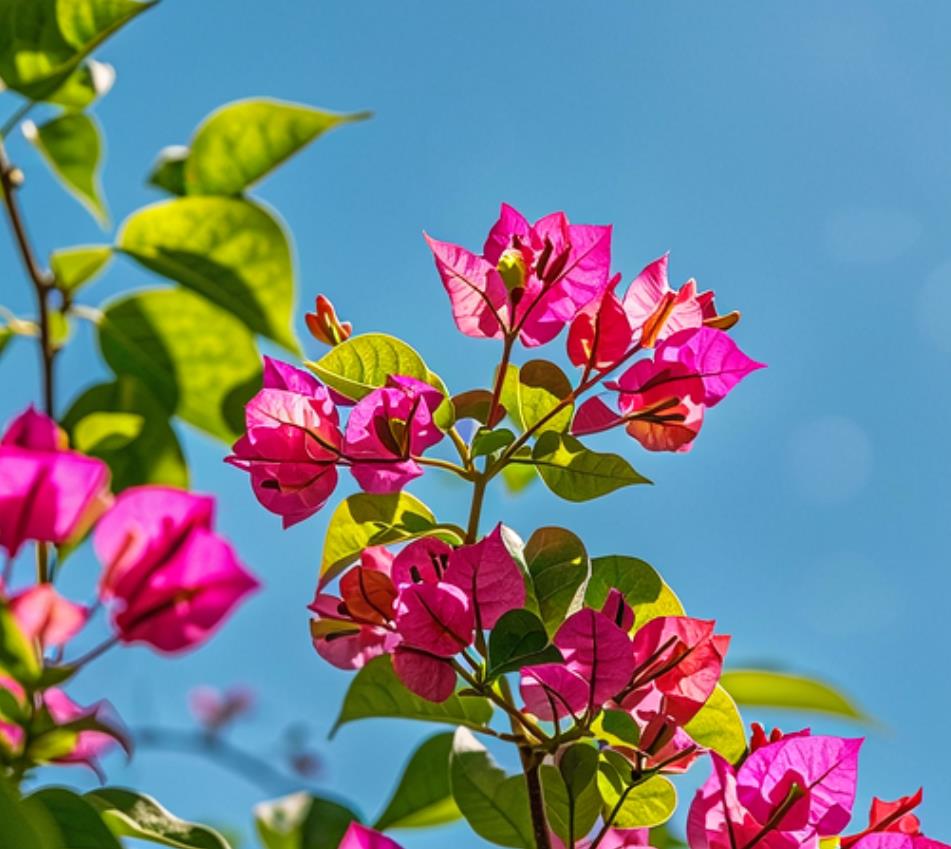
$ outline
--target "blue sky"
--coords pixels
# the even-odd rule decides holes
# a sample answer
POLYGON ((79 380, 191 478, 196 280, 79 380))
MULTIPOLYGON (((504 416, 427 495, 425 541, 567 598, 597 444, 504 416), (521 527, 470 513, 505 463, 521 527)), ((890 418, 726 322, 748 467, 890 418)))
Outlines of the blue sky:
MULTIPOLYGON (((520 500, 496 493, 487 502, 486 523, 502 518, 526 536, 539 525, 561 524, 584 534, 593 553, 629 553, 654 563, 697 616, 714 617, 733 638, 732 662, 778 664, 835 680, 880 721, 876 728, 859 728, 811 718, 779 717, 786 724, 868 736, 857 809, 862 817, 872 792, 890 799, 925 785, 924 823, 933 837, 951 838, 945 726, 951 695, 945 636, 949 579, 949 457, 943 431, 950 415, 951 309, 951 57, 946 44, 951 8, 937 0, 768 3, 436 3, 166 0, 101 52, 119 70, 116 88, 96 109, 109 137, 105 189, 116 221, 157 196, 142 181, 160 147, 186 141, 203 115, 230 99, 264 94, 340 110, 372 109, 376 118, 330 135, 259 187, 258 195, 279 210, 295 234, 301 306, 325 291, 360 330, 382 330, 408 337, 456 391, 486 382, 496 352, 492 344, 458 337, 420 231, 477 248, 504 199, 534 218, 559 208, 579 222, 614 223, 614 266, 628 278, 666 249, 676 283, 692 276, 745 316, 735 334, 747 352, 768 364, 711 414, 693 453, 650 456, 621 438, 606 441, 657 483, 578 507, 536 489, 520 500)), ((241 743, 276 758, 278 726, 303 720, 326 758, 324 786, 372 815, 380 809, 405 756, 430 729, 408 723, 368 722, 343 729, 331 745, 322 741, 349 677, 321 663, 309 646, 305 606, 312 596, 326 514, 287 532, 256 504, 241 474, 223 465, 224 446, 185 432, 196 488, 219 495, 219 524, 267 586, 210 645, 182 660, 166 661, 140 649, 115 652, 75 683, 77 697, 110 696, 129 721, 186 726, 185 694, 195 683, 250 683, 262 694, 258 714, 236 734, 241 743)), ((142 752, 129 768, 110 760, 113 781, 139 784, 184 815, 243 825, 261 791, 211 765, 176 755, 142 752)), ((40 250, 102 239, 90 217, 52 182, 21 140, 10 151, 28 173, 23 202, 40 250)), ((35 395, 34 352, 18 344, 0 362, 0 418, 8 418, 35 395)), ((61 370, 64 399, 101 374, 90 335, 82 328, 61 370)), ((93 304, 131 288, 155 284, 142 269, 120 262, 86 296, 93 304)), ((1 239, 2 303, 23 314, 30 307, 9 239, 1 239)), ((431 476, 413 490, 452 521, 463 508, 461 491, 431 476)), ((405 837, 407 848, 484 845, 459 828, 405 837)), ((69 563, 68 587, 93 579, 93 558, 81 555, 69 563)))

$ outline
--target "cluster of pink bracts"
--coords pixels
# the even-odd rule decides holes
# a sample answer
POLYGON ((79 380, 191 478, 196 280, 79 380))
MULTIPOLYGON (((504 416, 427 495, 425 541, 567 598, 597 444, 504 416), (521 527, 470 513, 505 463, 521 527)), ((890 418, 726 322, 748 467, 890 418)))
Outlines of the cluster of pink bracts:
MULTIPOLYGON (((109 470, 103 461, 69 450, 64 434, 50 418, 30 408, 15 419, 0 440, 0 547, 6 551, 8 577, 24 543, 65 545, 82 538, 92 527, 95 552, 102 565, 97 598, 110 611, 114 638, 123 643, 145 643, 160 651, 173 653, 191 649, 206 640, 235 606, 259 585, 238 560, 230 544, 213 531, 214 499, 166 487, 146 486, 130 489, 113 499, 109 492, 109 470)), ((62 597, 50 583, 37 583, 11 593, 0 584, 0 592, 23 636, 43 654, 50 649, 62 650, 85 626, 93 609, 62 597)), ((86 709, 78 707, 60 689, 46 689, 41 697, 53 721, 63 723, 105 710, 103 704, 86 709)), ((75 750, 59 761, 89 763, 111 740, 106 734, 88 730, 79 734, 75 750)), ((22 742, 22 731, 14 725, 0 725, 0 743, 15 751, 22 742)), ((0 685, 22 700, 23 688, 5 676, 0 685)))

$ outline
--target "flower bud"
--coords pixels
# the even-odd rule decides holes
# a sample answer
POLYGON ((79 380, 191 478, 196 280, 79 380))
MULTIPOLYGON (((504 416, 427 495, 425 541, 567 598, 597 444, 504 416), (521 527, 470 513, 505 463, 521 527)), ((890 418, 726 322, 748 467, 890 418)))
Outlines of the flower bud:
POLYGON ((314 313, 305 313, 305 321, 309 330, 314 338, 318 341, 331 346, 335 346, 340 344, 352 335, 352 324, 348 322, 340 322, 331 301, 323 295, 317 295, 314 313))

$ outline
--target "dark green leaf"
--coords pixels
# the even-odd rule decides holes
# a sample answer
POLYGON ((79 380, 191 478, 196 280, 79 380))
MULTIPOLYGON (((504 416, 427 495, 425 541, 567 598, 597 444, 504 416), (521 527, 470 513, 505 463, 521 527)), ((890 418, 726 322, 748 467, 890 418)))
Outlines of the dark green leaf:
POLYGON ((96 808, 81 796, 64 788, 52 787, 42 789, 27 797, 27 803, 42 806, 56 825, 62 839, 63 849, 122 849, 121 845, 104 822, 96 808))
POLYGON ((82 286, 94 279, 105 269, 112 257, 112 247, 104 245, 93 245, 68 248, 55 251, 51 254, 50 261, 51 268, 56 279, 56 287, 65 292, 75 292, 82 286))
POLYGON ((444 824, 458 819, 461 815, 452 796, 449 777, 449 765, 453 741, 453 733, 440 733, 424 741, 411 757, 398 782, 392 797, 373 827, 380 831, 396 828, 421 828, 444 824))
POLYGON ((553 431, 561 433, 567 429, 573 414, 573 404, 568 404, 558 412, 554 413, 559 404, 570 395, 572 388, 571 383, 559 367, 553 363, 543 360, 532 360, 522 366, 518 375, 518 407, 522 424, 525 430, 537 427, 539 432, 553 431))
POLYGON ((483 427, 472 440, 470 455, 474 457, 490 455, 506 447, 515 440, 515 435, 509 429, 490 430, 483 427))
POLYGON ((456 419, 472 419, 483 425, 487 425, 489 409, 491 405, 492 395, 490 391, 482 389, 474 389, 455 395, 452 399, 456 419))
POLYGON ((533 460, 541 477, 552 492, 568 501, 581 502, 604 496, 622 487, 651 482, 634 470, 626 460, 618 455, 591 451, 578 440, 571 436, 548 431, 542 434, 534 446, 533 460))
POLYGON ((569 788, 561 771, 553 766, 543 765, 540 770, 546 811, 550 827, 566 845, 575 845, 569 841, 569 833, 575 841, 592 830, 601 812, 601 800, 595 779, 598 759, 597 751, 591 747, 582 744, 580 748, 587 749, 593 756, 593 767, 585 784, 578 781, 574 787, 569 788))
POLYGON ((25 636, 17 624, 5 601, 0 601, 0 669, 22 684, 28 685, 37 682, 41 669, 40 660, 32 644, 25 636))
POLYGON ((160 153, 147 180, 148 184, 161 189, 175 196, 182 196, 186 193, 185 188, 185 163, 189 154, 189 148, 175 145, 164 148, 160 153))
POLYGON ((637 747, 640 739, 640 728, 629 712, 621 710, 604 709, 596 718, 592 724, 593 729, 599 739, 613 746, 637 747))
POLYGON ((175 849, 231 849, 224 838, 214 829, 182 820, 176 817, 151 798, 128 789, 106 787, 85 794, 84 798, 96 808, 115 836, 136 838, 175 849))
POLYGON ((92 212, 102 226, 107 226, 108 214, 102 195, 100 180, 101 161, 103 153, 98 124, 89 115, 77 113, 66 113, 38 127, 30 121, 23 124, 24 135, 34 144, 65 187, 85 206, 92 212))
POLYGON ((186 290, 145 290, 113 302, 106 308, 99 326, 99 344, 105 360, 117 375, 134 377, 140 380, 168 413, 174 413, 206 432, 225 441, 232 441, 244 428, 243 406, 261 385, 261 362, 253 338, 245 327, 228 313, 186 290))
POLYGON ((857 720, 867 720, 867 716, 851 700, 827 683, 803 676, 767 670, 743 669, 725 671, 721 679, 722 685, 739 704, 746 706, 786 709, 835 715, 857 720))
POLYGON ((736 763, 745 754, 747 746, 745 726, 734 701, 722 686, 718 685, 699 712, 683 728, 691 738, 702 746, 717 752, 731 763, 736 763))
POLYGON ((489 636, 488 655, 488 675, 492 678, 505 673, 517 671, 523 667, 545 663, 554 663, 563 662, 563 658, 557 648, 549 643, 549 638, 543 623, 534 613, 523 609, 515 609, 507 612, 499 619, 489 636))
POLYGON ((650 565, 640 559, 618 555, 611 555, 595 558, 592 562, 591 576, 585 594, 585 605, 599 610, 604 604, 611 589, 616 588, 622 593, 626 601, 635 611, 635 625, 639 628, 651 620, 663 616, 682 616, 685 612, 678 598, 650 565))
POLYGON ((75 69, 58 89, 46 98, 47 102, 55 104, 72 111, 80 111, 87 108, 110 91, 114 83, 116 74, 113 66, 91 59, 87 59, 75 69))
POLYGON ((14 335, 12 331, 7 327, 0 327, 0 356, 2 354, 14 335))
POLYGON ((444 702, 436 703, 418 697, 405 688, 396 676, 389 655, 375 659, 362 668, 353 679, 345 697, 341 711, 335 723, 332 734, 345 724, 361 719, 377 717, 403 718, 480 728, 488 724, 492 715, 491 703, 480 697, 454 695, 444 702))
POLYGON ((141 209, 126 219, 117 238, 117 248, 151 270, 191 289, 230 312, 254 332, 266 336, 295 353, 300 349, 292 328, 294 301, 294 277, 288 236, 280 223, 262 207, 247 200, 231 198, 189 197, 164 201, 141 209))
POLYGON ((455 733, 450 769, 452 792, 460 811, 477 834, 492 843, 517 849, 531 849, 535 846, 525 780, 522 775, 507 776, 491 757, 485 748, 467 729, 460 728, 455 733))
POLYGON ((69 849, 62 844, 55 824, 47 811, 40 804, 21 801, 15 787, 0 775, 0 835, 0 849, 69 849))
POLYGON ((528 569, 531 576, 542 619, 549 633, 553 634, 565 619, 581 607, 587 582, 590 575, 590 562, 584 545, 580 539, 570 531, 556 527, 547 527, 534 531, 526 546, 525 555, 528 569))
POLYGON ((230 103, 210 115, 199 127, 192 141, 185 168, 185 187, 189 195, 235 195, 239 194, 325 132, 335 127, 370 117, 369 113, 337 114, 301 105, 266 99, 255 99, 230 103))
POLYGON ((315 796, 304 791, 283 798, 259 804, 254 809, 255 822, 258 834, 266 849, 336 849, 351 822, 360 820, 358 815, 351 809, 334 801, 315 796))

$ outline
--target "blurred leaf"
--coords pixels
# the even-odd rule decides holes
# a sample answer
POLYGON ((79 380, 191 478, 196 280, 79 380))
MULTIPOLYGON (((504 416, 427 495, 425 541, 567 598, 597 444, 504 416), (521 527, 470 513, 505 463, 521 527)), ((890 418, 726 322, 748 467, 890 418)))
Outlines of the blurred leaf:
POLYGON ((113 66, 91 59, 87 59, 75 69, 59 88, 46 98, 47 102, 61 106, 72 111, 82 111, 109 92, 114 84, 116 74, 113 66))
POLYGON ((176 145, 164 148, 160 153, 147 180, 148 184, 161 189, 175 196, 183 196, 185 192, 185 163, 189 154, 188 147, 176 145))
POLYGON ((325 132, 340 125, 369 118, 369 113, 337 114, 301 105, 266 99, 252 99, 227 104, 209 116, 196 131, 185 167, 185 184, 188 195, 238 195, 325 132))
POLYGON ((59 311, 51 311, 49 317, 49 323, 50 343, 51 347, 54 351, 58 351, 64 347, 68 342, 72 333, 72 323, 69 316, 59 311))
POLYGON ((105 824, 96 808, 81 796, 66 788, 50 787, 39 790, 26 798, 28 804, 40 805, 47 812, 59 831, 65 849, 123 849, 120 843, 105 824))
POLYGON ((107 363, 118 376, 130 375, 140 380, 168 413, 174 413, 212 436, 231 442, 244 428, 243 406, 260 386, 261 364, 253 338, 245 327, 228 313, 189 291, 178 289, 142 291, 108 304, 99 325, 99 345, 107 363))
POLYGON ((124 375, 112 383, 93 386, 75 400, 63 419, 63 426, 70 435, 71 444, 79 450, 105 460, 112 472, 112 490, 116 493, 135 485, 153 484, 187 488, 189 484, 188 468, 176 435, 169 422, 169 414, 136 377, 124 375), (141 422, 141 429, 132 436, 136 422, 141 422))
POLYGON ((460 818, 461 814, 452 796, 449 777, 449 764, 453 741, 453 733, 439 733, 427 739, 415 751, 404 769, 391 799, 373 827, 381 831, 397 828, 424 828, 451 822, 460 818))
POLYGON ((525 431, 525 426, 521 416, 519 404, 519 367, 509 364, 505 372, 500 399, 510 418, 520 431, 525 431))
POLYGON ((691 738, 702 746, 717 752, 731 763, 737 763, 746 752, 747 744, 745 726, 734 701, 722 686, 718 685, 700 711, 685 725, 684 729, 691 738))
POLYGON ((470 453, 472 457, 491 455, 512 443, 515 439, 514 433, 508 429, 490 430, 483 427, 472 440, 470 453))
POLYGON ((0 843, 0 849, 70 849, 63 846, 55 825, 46 809, 39 804, 22 801, 15 787, 0 775, 0 843))
MULTIPOLYGON (((538 475, 534 466, 525 462, 507 464, 502 470, 501 476, 506 489, 509 493, 517 494, 523 491, 537 479, 538 475)), ((515 454, 523 459, 530 458, 530 449, 526 449, 515 454)))
POLYGON ((38 127, 30 121, 23 124, 23 133, 28 140, 35 145, 56 175, 64 185, 97 219, 104 228, 108 223, 108 215, 103 198, 99 175, 103 153, 98 124, 88 114, 66 113, 38 127))
POLYGON ((493 678, 505 673, 517 671, 523 667, 545 663, 561 663, 564 659, 558 649, 549 643, 549 636, 542 621, 532 612, 522 609, 513 609, 502 615, 490 633, 488 648, 488 677, 493 678))
POLYGON ((261 803, 255 806, 254 815, 257 832, 266 849, 336 849, 351 822, 360 820, 358 815, 349 808, 336 802, 303 792, 299 792, 276 800, 261 803))
POLYGON ((0 0, 0 77, 7 86, 33 100, 44 100, 55 95, 88 55, 123 26, 157 2, 134 2, 130 0, 0 0))
POLYGON ((493 710, 490 702, 481 697, 453 695, 444 702, 435 703, 416 696, 404 687, 394 673, 390 656, 377 657, 360 669, 353 679, 345 696, 340 713, 331 732, 331 736, 344 725, 357 720, 378 717, 400 718, 451 724, 478 728, 487 725, 491 718, 493 710))
POLYGON ((649 839, 649 845, 655 849, 688 849, 687 843, 672 833, 668 825, 662 825, 651 829, 649 839))
POLYGON ((294 300, 294 277, 288 238, 282 226, 262 207, 243 199, 190 197, 164 201, 139 210, 126 219, 117 237, 117 247, 146 267, 189 288, 232 313, 251 330, 269 338, 293 352, 300 350, 292 328, 294 300))
POLYGON ((570 832, 575 841, 589 833, 593 828, 601 812, 601 800, 596 781, 598 755, 595 749, 582 743, 569 749, 588 752, 593 758, 592 768, 586 782, 582 783, 583 776, 577 772, 572 774, 579 779, 570 788, 562 772, 553 766, 543 765, 540 770, 546 811, 550 828, 567 844, 570 832))
POLYGON ((25 636, 18 625, 5 601, 0 600, 0 669, 20 683, 28 685, 37 682, 41 669, 40 660, 32 644, 25 636))
POLYGON ((621 804, 614 822, 615 827, 625 829, 657 826, 669 820, 677 806, 677 793, 672 783, 665 777, 657 775, 638 785, 630 787, 630 766, 620 754, 611 751, 602 754, 597 781, 605 812, 611 812, 620 801, 621 804))
POLYGON ((100 274, 105 268, 112 258, 112 247, 104 245, 93 245, 61 249, 53 252, 50 258, 50 265, 56 280, 57 287, 64 292, 74 292, 100 274))
POLYGON ((558 366, 545 360, 533 360, 523 365, 518 374, 517 397, 521 421, 525 431, 537 426, 539 434, 549 431, 563 432, 567 430, 573 414, 573 404, 569 404, 562 410, 540 425, 558 405, 564 399, 570 395, 572 389, 570 381, 558 366))
POLYGON ((642 476, 623 458, 616 454, 598 453, 587 449, 580 441, 569 435, 548 431, 543 433, 534 446, 532 458, 542 479, 551 491, 565 500, 579 502, 598 498, 626 486, 651 482, 642 476))
POLYGON ((681 616, 686 613, 678 598, 655 570, 643 560, 620 555, 610 555, 593 559, 590 578, 585 595, 585 605, 599 610, 604 604, 612 587, 618 589, 635 612, 635 625, 638 629, 653 619, 664 616, 681 616))
POLYGON ((333 578, 344 568, 357 560, 362 550, 368 546, 392 543, 421 536, 432 535, 439 530, 435 517, 426 505, 407 492, 389 494, 357 493, 346 498, 338 506, 331 517, 325 539, 320 572, 320 583, 324 584, 333 578))
POLYGON ((525 557, 544 624, 552 635, 569 615, 580 609, 584 596, 585 587, 591 573, 589 559, 583 543, 573 532, 557 527, 548 527, 535 530, 525 547, 525 557))
POLYGON ((220 833, 209 827, 187 822, 174 816, 152 798, 128 789, 105 787, 85 794, 84 798, 96 808, 113 834, 119 837, 131 837, 175 849, 231 849, 220 833))
POLYGON ((531 849, 535 846, 525 778, 520 774, 509 776, 497 765, 483 745, 467 729, 461 728, 455 732, 450 768, 451 785, 454 799, 472 829, 480 836, 493 843, 517 849, 531 849))
POLYGON ((15 334, 7 327, 0 327, 0 356, 2 354, 15 334))
POLYGON ((776 708, 830 714, 857 720, 867 720, 868 716, 844 695, 827 683, 803 676, 767 670, 743 669, 724 671, 720 682, 739 704, 750 707, 776 708))

